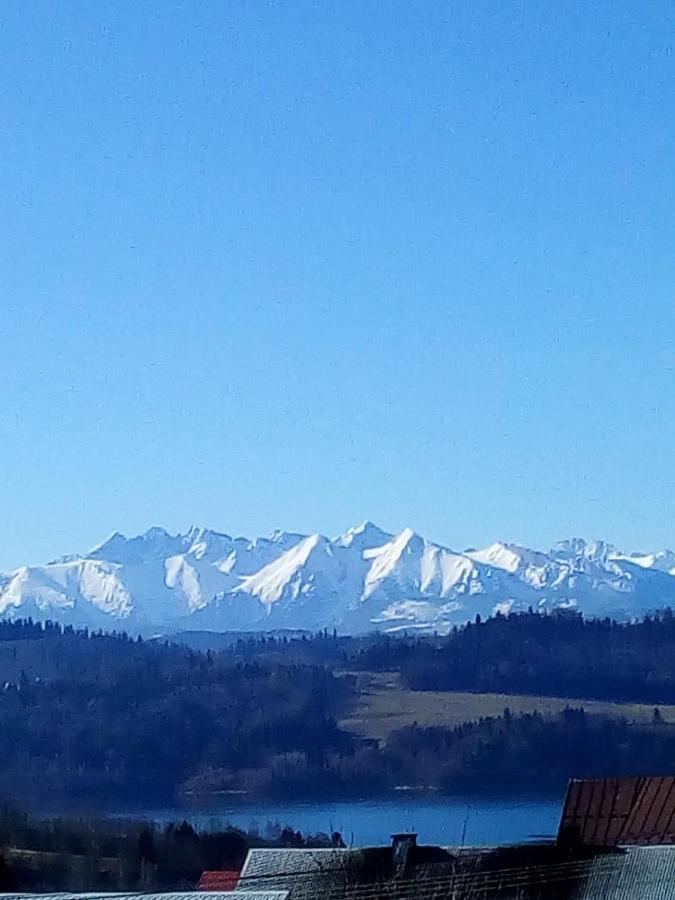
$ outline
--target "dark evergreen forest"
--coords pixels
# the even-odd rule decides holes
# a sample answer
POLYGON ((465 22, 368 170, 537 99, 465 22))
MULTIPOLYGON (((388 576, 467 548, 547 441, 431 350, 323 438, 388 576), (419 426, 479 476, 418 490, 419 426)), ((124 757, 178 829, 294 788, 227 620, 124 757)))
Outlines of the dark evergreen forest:
POLYGON ((466 690, 479 692, 520 693, 574 698, 675 704, 675 617, 669 609, 659 617, 648 617, 639 623, 619 624, 608 620, 585 620, 577 614, 542 615, 533 613, 506 617, 499 615, 484 622, 478 620, 441 638, 397 639, 381 637, 354 652, 355 659, 363 669, 400 671, 407 686, 414 690, 466 690))
POLYGON ((280 798, 347 797, 383 794, 402 783, 446 790, 561 787, 569 776, 675 771, 675 727, 663 722, 657 709, 650 724, 640 726, 583 712, 583 700, 592 698, 660 703, 675 703, 675 621, 669 611, 661 617, 630 625, 584 621, 576 616, 512 615, 474 623, 443 637, 342 637, 325 633, 317 636, 241 637, 218 651, 192 649, 181 644, 91 633, 29 622, 0 623, 0 797, 58 803, 58 798, 145 802, 219 791, 280 798), (553 695, 571 698, 568 711, 556 717, 505 714, 451 729, 411 727, 394 733, 384 745, 361 740, 339 726, 340 718, 354 705, 357 671, 400 671, 406 685, 415 690, 460 690, 553 695))
POLYGON ((15 891, 125 891, 193 890, 203 870, 240 869, 250 847, 321 847, 344 846, 339 833, 304 835, 288 826, 272 826, 263 834, 230 828, 222 831, 198 831, 185 821, 159 826, 150 822, 85 819, 42 819, 30 816, 11 806, 0 807, 0 893, 15 891))

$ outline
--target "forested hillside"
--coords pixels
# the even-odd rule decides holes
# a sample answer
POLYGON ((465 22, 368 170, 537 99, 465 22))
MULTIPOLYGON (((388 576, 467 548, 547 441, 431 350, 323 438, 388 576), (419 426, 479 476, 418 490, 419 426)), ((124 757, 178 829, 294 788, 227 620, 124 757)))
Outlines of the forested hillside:
POLYGON ((237 639, 218 652, 31 623, 0 623, 0 796, 22 798, 34 795, 141 801, 168 800, 187 793, 233 792, 272 797, 360 796, 384 793, 403 783, 455 791, 471 786, 561 785, 568 776, 675 770, 675 728, 662 720, 657 708, 651 721, 634 724, 582 712, 583 699, 598 698, 664 703, 675 700, 675 623, 668 613, 662 619, 621 626, 608 622, 584 622, 576 617, 517 616, 473 624, 444 637, 416 639, 383 637, 343 638, 326 632, 313 638, 281 636, 237 639), (409 688, 563 695, 575 709, 556 716, 506 714, 450 728, 407 727, 391 734, 384 742, 363 741, 337 724, 355 706, 358 671, 399 671, 409 688))
POLYGON ((663 703, 675 703, 675 618, 669 609, 658 618, 647 618, 635 624, 618 624, 609 620, 585 620, 574 614, 497 616, 484 622, 477 621, 440 638, 395 639, 384 636, 352 650, 354 666, 370 670, 393 670, 401 672, 405 684, 413 690, 469 690, 483 692, 524 693, 576 698, 663 703))
POLYGON ((562 713, 547 719, 537 713, 514 716, 506 709, 501 717, 488 718, 451 729, 411 727, 395 732, 387 748, 387 760, 399 780, 416 777, 421 784, 434 783, 447 792, 478 791, 502 786, 527 792, 560 789, 570 777, 599 777, 622 774, 643 775, 675 771, 675 728, 656 720, 649 726, 630 726, 625 721, 589 716, 582 708, 569 708, 562 713))
POLYGON ((106 636, 30 624, 0 624, 0 783, 5 791, 20 791, 48 784, 71 793, 142 797, 168 797, 191 777, 217 771, 221 788, 241 789, 243 781, 252 789, 264 789, 296 754, 312 769, 321 767, 329 754, 349 754, 352 739, 336 727, 335 716, 348 691, 348 681, 335 678, 327 668, 292 663, 280 664, 239 659, 233 654, 197 653, 186 648, 133 641, 123 636, 106 636))

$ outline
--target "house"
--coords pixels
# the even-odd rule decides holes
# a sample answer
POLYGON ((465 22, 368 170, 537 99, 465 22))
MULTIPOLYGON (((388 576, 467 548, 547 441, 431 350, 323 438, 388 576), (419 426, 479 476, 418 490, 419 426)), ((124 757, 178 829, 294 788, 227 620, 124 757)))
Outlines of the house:
POLYGON ((418 845, 416 834, 402 833, 392 836, 392 845, 383 847, 312 849, 253 849, 249 851, 237 885, 239 891, 286 888, 289 893, 289 900, 320 900, 391 892, 392 885, 406 886, 413 880, 439 878, 452 872, 455 861, 453 854, 441 847, 418 845))
POLYGON ((389 847, 315 850, 311 849, 252 849, 248 854, 237 885, 237 892, 287 890, 289 900, 462 900, 476 897, 484 900, 627 900, 675 900, 675 846, 586 846, 556 841, 488 848, 447 848, 418 845, 415 834, 397 834, 389 847))
MULTIPOLYGON (((240 874, 233 870, 203 873, 198 892, 141 894, 107 893, 40 895, 39 900, 675 900, 675 778, 586 779, 570 783, 556 840, 499 847, 459 848, 421 845, 414 833, 395 833, 389 846, 356 848, 300 849, 250 849, 240 874)), ((35 895, 5 894, 0 900, 36 900, 35 895)))

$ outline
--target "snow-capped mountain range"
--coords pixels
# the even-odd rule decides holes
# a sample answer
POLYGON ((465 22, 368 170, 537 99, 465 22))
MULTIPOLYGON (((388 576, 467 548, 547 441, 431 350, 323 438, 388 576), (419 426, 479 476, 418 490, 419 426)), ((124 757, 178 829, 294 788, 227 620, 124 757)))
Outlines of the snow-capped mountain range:
POLYGON ((588 616, 607 616, 627 620, 675 604, 675 553, 668 550, 650 554, 624 553, 601 541, 565 540, 544 553, 501 541, 481 550, 456 551, 425 539, 408 528, 394 536, 367 521, 336 538, 275 531, 268 538, 246 539, 195 527, 175 536, 158 527, 130 539, 117 532, 83 556, 69 556, 39 567, 23 567, 0 577, 0 617, 49 619, 77 625, 138 632, 190 630, 237 631, 336 628, 342 633, 413 629, 442 631, 477 616, 528 609, 576 608, 588 616))

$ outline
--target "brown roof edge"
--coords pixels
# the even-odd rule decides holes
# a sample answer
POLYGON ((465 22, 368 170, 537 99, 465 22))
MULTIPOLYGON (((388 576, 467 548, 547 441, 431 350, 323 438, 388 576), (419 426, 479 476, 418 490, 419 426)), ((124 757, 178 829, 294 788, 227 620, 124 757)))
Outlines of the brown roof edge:
POLYGON ((609 847, 639 845, 675 845, 675 776, 636 777, 573 779, 568 784, 557 836, 557 843, 572 846, 609 847))

